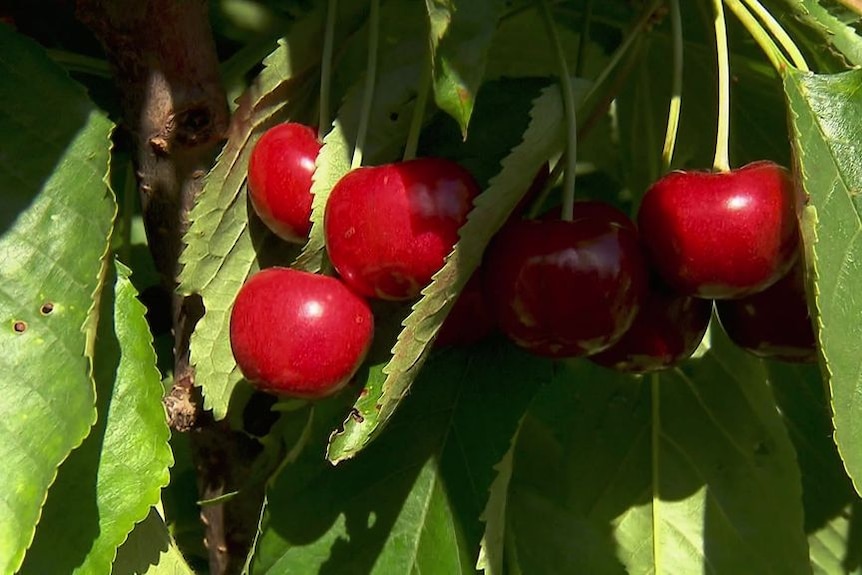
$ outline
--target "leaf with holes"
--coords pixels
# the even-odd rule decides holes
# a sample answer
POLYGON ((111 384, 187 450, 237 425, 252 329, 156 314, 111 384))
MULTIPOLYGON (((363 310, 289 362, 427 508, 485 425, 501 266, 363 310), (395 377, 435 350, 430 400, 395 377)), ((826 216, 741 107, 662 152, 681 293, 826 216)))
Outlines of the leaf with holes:
POLYGON ((99 294, 116 205, 107 183, 111 122, 95 108, 83 90, 33 42, 0 25, 0 190, 0 346, 4 350, 0 358, 0 420, 3 426, 0 447, 0 482, 3 486, 0 507, 0 573, 16 571, 33 536, 48 489, 62 460, 84 439, 97 416, 91 367, 99 294))
POLYGON ((56 481, 50 490, 36 535, 20 572, 36 574, 54 572, 98 573, 108 571, 118 547, 137 523, 146 516, 150 507, 159 501, 161 488, 168 484, 168 467, 174 462, 168 442, 170 435, 162 402, 163 390, 148 326, 144 317, 145 310, 128 278, 129 271, 119 263, 115 271, 112 265, 102 297, 94 363, 99 419, 89 435, 61 466, 56 481))
POLYGON ((790 106, 794 145, 802 184, 817 214, 813 245, 808 246, 811 257, 809 263, 817 275, 815 298, 819 327, 819 341, 831 394, 835 440, 846 468, 859 493, 862 486, 862 405, 859 399, 862 388, 862 358, 854 346, 847 343, 862 340, 862 303, 857 295, 862 292, 862 141, 862 71, 858 70, 830 76, 820 76, 787 70, 784 84, 790 106))

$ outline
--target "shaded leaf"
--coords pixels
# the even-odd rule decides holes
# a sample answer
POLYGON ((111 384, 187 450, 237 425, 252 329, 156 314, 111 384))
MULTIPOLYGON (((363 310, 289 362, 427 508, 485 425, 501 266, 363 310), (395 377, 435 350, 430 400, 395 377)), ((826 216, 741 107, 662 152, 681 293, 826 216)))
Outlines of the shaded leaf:
POLYGON ((315 422, 315 433, 302 456, 283 470, 268 491, 268 506, 252 573, 450 573, 472 572, 482 532, 479 516, 487 500, 495 463, 501 458, 520 417, 539 385, 551 378, 551 363, 519 353, 503 341, 490 341, 474 348, 441 352, 430 361, 405 404, 383 436, 358 457, 335 467, 321 458, 330 426, 341 417, 337 409, 315 422))
MULTIPOLYGON (((773 0, 784 8, 774 8, 773 13, 777 15, 792 15, 793 19, 801 22, 808 28, 815 33, 815 38, 808 42, 811 53, 818 59, 823 60, 824 47, 828 48, 833 58, 838 57, 851 65, 862 66, 862 37, 849 25, 840 19, 826 8, 821 0, 773 0)), ((826 66, 832 62, 821 62, 826 66)), ((834 66, 829 67, 834 70, 834 66)))
POLYGON ((523 573, 712 573, 717 574, 810 573, 802 513, 800 480, 793 447, 776 408, 762 362, 736 349, 714 328, 711 348, 702 358, 650 378, 638 378, 607 371, 583 361, 571 364, 550 387, 537 396, 519 435, 510 490, 510 551, 523 573))
POLYGON ((145 520, 138 524, 118 551, 117 556, 110 572, 114 575, 195 575, 183 558, 182 554, 172 539, 159 510, 153 507, 149 512, 145 520))
POLYGON ((457 121, 465 139, 473 109, 476 95, 484 75, 487 56, 504 6, 503 0, 426 0, 430 26, 430 42, 433 60, 433 85, 436 105, 457 121))
POLYGON ((117 206, 106 183, 112 123, 94 107, 83 90, 34 43, 0 25, 0 177, 0 340, 0 380, 2 433, 0 443, 0 569, 3 574, 17 570, 32 539, 40 511, 58 466, 85 437, 96 417, 91 358, 97 316, 93 306, 98 300, 103 264, 117 206))
POLYGON ((858 294, 862 293, 862 195, 862 77, 862 70, 827 76, 799 73, 788 69, 785 79, 785 88, 790 106, 794 145, 802 184, 817 215, 812 246, 808 244, 810 266, 816 274, 817 282, 814 297, 819 326, 819 341, 831 394, 835 440, 845 466, 859 493, 862 481, 862 403, 859 399, 862 388, 862 357, 850 342, 862 340, 862 304, 858 294))
POLYGON ((108 571, 117 549, 137 522, 141 521, 159 500, 160 490, 169 482, 168 468, 173 461, 168 442, 170 435, 162 402, 163 391, 144 311, 128 278, 128 271, 120 263, 116 271, 112 268, 102 297, 94 363, 99 419, 82 445, 73 452, 60 468, 57 479, 51 488, 33 544, 26 557, 21 572, 38 574, 53 572, 99 573, 108 571))

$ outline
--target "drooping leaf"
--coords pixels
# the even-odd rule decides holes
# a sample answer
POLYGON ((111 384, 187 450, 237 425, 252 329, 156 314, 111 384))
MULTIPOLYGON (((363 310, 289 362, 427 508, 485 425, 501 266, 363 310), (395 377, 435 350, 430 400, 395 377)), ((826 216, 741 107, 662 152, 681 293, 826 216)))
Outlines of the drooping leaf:
POLYGON ((0 380, 2 433, 0 445, 0 573, 16 571, 32 538, 48 489, 62 460, 84 439, 96 417, 91 357, 97 316, 95 312, 116 205, 106 183, 112 123, 92 105, 86 94, 33 42, 0 25, 0 165, 0 326, 0 380))
MULTIPOLYGON (((780 16, 792 16, 788 19, 791 23, 795 20, 800 22, 810 30, 801 31, 794 38, 798 41, 803 32, 813 31, 814 37, 809 40, 809 52, 822 61, 825 52, 834 58, 841 58, 846 63, 857 66, 862 65, 862 38, 854 28, 840 19, 825 6, 823 0, 773 0, 773 3, 782 6, 773 8, 773 13, 780 16)), ((825 65, 830 65, 828 71, 837 71, 831 62, 821 62, 825 65)))
POLYGON ((472 573, 482 531, 479 517, 489 494, 494 464, 503 456, 519 419, 538 387, 553 376, 551 363, 519 352, 497 339, 472 348, 440 352, 427 365, 404 406, 381 437, 357 458, 334 467, 322 458, 329 430, 342 414, 336 409, 316 421, 314 435, 297 461, 286 466, 268 491, 268 504, 252 573, 316 573, 331 570, 341 573, 472 573))
POLYGON ((112 575, 194 575, 194 571, 188 565, 173 540, 159 510, 153 506, 145 519, 141 523, 137 524, 127 539, 119 549, 111 570, 112 575))
POLYGON ((160 490, 169 482, 168 468, 173 461, 168 442, 170 435, 161 399, 163 390, 144 310, 128 278, 128 270, 120 264, 108 274, 110 284, 103 289, 94 363, 99 419, 89 435, 61 466, 56 481, 50 490, 32 546, 28 552, 21 573, 37 574, 51 572, 100 573, 108 571, 117 549, 134 527, 159 500, 160 490))
POLYGON ((386 379, 381 387, 369 388, 355 407, 361 417, 346 419, 342 431, 333 434, 326 457, 336 463, 353 456, 368 444, 391 416, 417 376, 430 348, 430 344, 457 296, 478 265, 486 245, 528 188, 540 165, 563 148, 563 112, 558 88, 554 86, 545 90, 534 102, 530 123, 521 142, 503 161, 500 173, 492 179, 489 188, 479 195, 467 222, 461 230, 460 239, 445 265, 434 277, 433 282, 422 291, 423 297, 415 304, 393 349, 393 357, 384 369, 386 379))
POLYGON ((801 182, 817 215, 808 264, 816 272, 817 282, 814 296, 824 370, 830 388, 836 444, 845 466, 859 493, 862 482, 862 403, 859 399, 862 388, 862 357, 850 342, 862 341, 862 303, 857 295, 862 291, 862 195, 862 84, 862 70, 826 76, 799 73, 788 69, 785 79, 785 88, 789 102, 793 139, 801 182))
POLYGON ((503 0, 425 0, 430 24, 430 43, 433 59, 433 84, 436 104, 458 122, 465 139, 473 108, 476 94, 483 79, 488 51, 492 42, 504 4, 503 0))
POLYGON ((534 402, 519 435, 510 489, 507 556, 516 557, 521 573, 710 573, 719 574, 810 573, 802 513, 800 479, 793 448, 767 382, 767 372, 760 361, 735 348, 714 328, 711 349, 701 358, 659 375, 637 378, 604 370, 584 361, 572 364, 534 402))

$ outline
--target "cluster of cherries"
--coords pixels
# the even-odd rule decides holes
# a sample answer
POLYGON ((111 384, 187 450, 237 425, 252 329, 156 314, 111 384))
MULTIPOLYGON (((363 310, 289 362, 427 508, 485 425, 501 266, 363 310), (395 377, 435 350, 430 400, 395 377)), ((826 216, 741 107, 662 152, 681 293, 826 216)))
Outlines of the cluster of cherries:
MULTIPOLYGON (((798 226, 799 198, 787 170, 771 162, 757 162, 731 172, 672 172, 657 182, 644 194, 637 226, 617 208, 601 202, 576 202, 571 219, 561 219, 558 213, 536 219, 521 219, 520 205, 489 246, 483 264, 467 284, 437 336, 436 346, 474 343, 498 328, 518 346, 538 355, 555 358, 586 357, 600 365, 627 372, 643 373, 667 368, 690 356, 703 337, 712 313, 713 299, 724 330, 736 344, 758 356, 791 361, 812 361, 817 352, 805 295, 798 226)), ((230 334, 234 356, 245 378, 263 390, 297 397, 316 398, 335 393, 351 379, 364 359, 373 338, 374 318, 365 298, 399 301, 414 299, 445 262, 480 190, 471 175, 456 163, 438 158, 419 159, 352 170, 332 188, 324 215, 325 247, 339 278, 284 268, 268 268, 254 275, 240 290, 232 309, 230 334)), ((288 241, 305 242, 310 228, 312 177, 320 144, 312 128, 289 122, 268 130, 255 145, 249 164, 248 191, 254 210, 276 234, 288 241)), ((536 178, 527 198, 546 185, 546 168, 536 178)))

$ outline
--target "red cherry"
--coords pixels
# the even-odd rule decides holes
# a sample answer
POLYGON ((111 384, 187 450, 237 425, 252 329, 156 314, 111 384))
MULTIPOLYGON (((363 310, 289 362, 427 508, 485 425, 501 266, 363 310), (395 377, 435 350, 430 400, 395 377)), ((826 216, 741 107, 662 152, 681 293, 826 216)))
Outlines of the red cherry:
POLYGON ((654 278, 645 300, 631 327, 614 346, 589 358, 593 362, 622 372, 643 373, 669 368, 690 357, 701 341, 709 323, 712 309, 712 301, 678 294, 654 278))
POLYGON ((766 289, 786 273, 795 261, 799 243, 796 193, 787 169, 763 160, 730 172, 672 172, 655 183, 644 195, 638 218, 640 233, 650 260, 665 282, 681 293, 712 299, 738 298, 766 289))
POLYGON ((276 266, 257 273, 241 288, 235 300, 230 322, 230 337, 233 354, 244 376, 259 389, 285 395, 312 399, 331 395, 343 387, 354 374, 364 359, 372 340, 374 325, 373 316, 367 303, 334 278, 276 266))
POLYGON ((491 245, 485 263, 484 285, 501 330, 518 345, 536 354, 556 358, 582 356, 600 352, 614 344, 631 325, 645 295, 647 273, 634 227, 626 216, 611 206, 594 202, 576 203, 573 221, 549 220, 527 220, 515 222, 503 230, 491 245))
POLYGON ((482 288, 480 269, 470 278, 449 313, 438 333, 435 343, 435 347, 454 346, 463 346, 475 344, 491 334, 497 326, 482 288))
POLYGON ((307 126, 296 123, 284 123, 267 130, 255 145, 249 161, 248 174, 248 190, 253 207, 260 218, 272 231, 285 240, 297 243, 304 243, 309 233, 312 201, 311 188, 316 159, 321 147, 314 130, 307 126))
POLYGON ((333 188, 327 203, 324 222, 326 244, 331 262, 346 283, 359 294, 388 300, 403 300, 415 297, 441 267, 458 239, 458 230, 465 222, 479 189, 473 178, 465 169, 447 159, 421 158, 401 163, 359 168, 348 173, 333 188))
POLYGON ((791 269, 789 273, 765 291, 738 300, 717 302, 717 313, 722 326, 729 337, 738 346, 759 357, 794 362, 813 362, 817 360, 816 338, 813 329, 805 292, 804 264, 801 259, 791 269))

